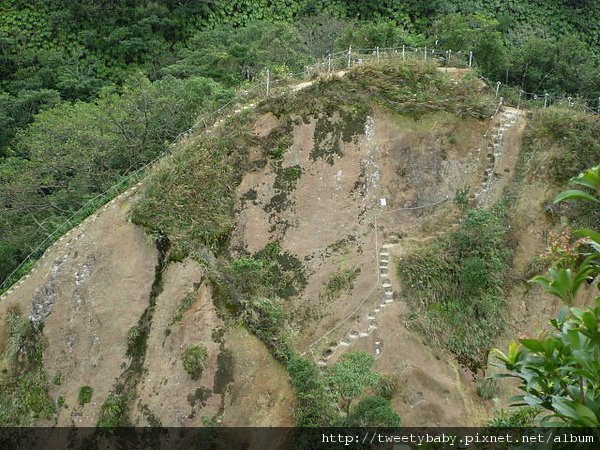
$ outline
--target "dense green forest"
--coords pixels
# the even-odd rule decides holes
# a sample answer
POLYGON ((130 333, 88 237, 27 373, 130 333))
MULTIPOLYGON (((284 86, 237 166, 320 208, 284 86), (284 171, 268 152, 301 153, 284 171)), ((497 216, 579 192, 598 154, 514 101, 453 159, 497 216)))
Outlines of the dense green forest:
POLYGON ((85 203, 159 155, 179 133, 189 128, 202 114, 228 101, 243 84, 260 76, 267 66, 275 75, 298 70, 333 51, 356 47, 426 46, 430 48, 474 51, 477 67, 487 78, 518 86, 525 91, 597 99, 600 95, 600 4, 591 0, 462 0, 395 1, 339 0, 214 0, 5 0, 0 6, 0 280, 4 280, 32 250, 85 203))

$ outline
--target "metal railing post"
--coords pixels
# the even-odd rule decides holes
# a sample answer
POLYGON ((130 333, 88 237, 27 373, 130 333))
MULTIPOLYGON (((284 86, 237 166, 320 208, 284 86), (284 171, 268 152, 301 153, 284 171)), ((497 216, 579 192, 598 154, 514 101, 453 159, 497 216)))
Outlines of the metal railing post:
POLYGON ((270 71, 268 68, 266 71, 266 97, 269 97, 270 93, 270 71))

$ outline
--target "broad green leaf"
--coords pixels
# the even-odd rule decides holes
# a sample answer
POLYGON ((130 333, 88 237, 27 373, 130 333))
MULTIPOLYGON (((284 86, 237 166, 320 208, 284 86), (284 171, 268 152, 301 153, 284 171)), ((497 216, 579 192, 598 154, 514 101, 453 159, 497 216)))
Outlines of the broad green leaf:
POLYGON ((571 200, 582 200, 594 202, 596 203, 600 203, 600 200, 594 196, 590 194, 580 190, 567 190, 557 195, 554 200, 554 203, 558 203, 562 201, 571 200))

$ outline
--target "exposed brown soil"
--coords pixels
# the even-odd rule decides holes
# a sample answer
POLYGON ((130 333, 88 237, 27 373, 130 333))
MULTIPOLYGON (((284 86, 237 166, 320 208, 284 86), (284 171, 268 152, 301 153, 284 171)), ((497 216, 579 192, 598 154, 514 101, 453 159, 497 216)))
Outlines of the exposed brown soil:
POLYGON ((153 243, 142 231, 127 220, 131 197, 126 197, 110 204, 81 227, 67 236, 46 253, 31 276, 5 300, 0 303, 1 328, 5 328, 4 320, 7 311, 16 304, 23 314, 30 314, 32 299, 45 287, 44 298, 54 306, 45 308, 47 316, 44 321, 44 365, 50 381, 60 374, 61 385, 51 384, 51 395, 55 398, 63 396, 68 407, 58 408, 57 425, 95 426, 98 416, 98 411, 126 362, 127 332, 138 320, 148 303, 158 253, 153 243), (94 390, 91 403, 79 407, 77 400, 80 387, 90 385, 94 390))

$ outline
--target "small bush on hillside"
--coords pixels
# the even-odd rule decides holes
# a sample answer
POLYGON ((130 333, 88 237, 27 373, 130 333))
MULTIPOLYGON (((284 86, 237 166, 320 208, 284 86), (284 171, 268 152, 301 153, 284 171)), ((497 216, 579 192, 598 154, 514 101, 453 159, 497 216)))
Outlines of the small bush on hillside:
POLYGON ((389 401, 400 391, 400 381, 397 375, 382 375, 379 379, 374 389, 377 395, 389 401))
POLYGON ((477 383, 477 394, 482 398, 486 400, 490 400, 496 397, 499 388, 499 384, 497 380, 492 378, 484 378, 477 383))
POLYGON ((354 282, 360 273, 360 268, 354 268, 352 269, 343 269, 334 273, 327 284, 325 291, 327 299, 331 301, 339 297, 344 292, 351 291, 354 286, 354 282))
POLYGON ((531 427, 535 426, 538 417, 542 411, 538 406, 525 406, 508 410, 502 409, 495 411, 494 416, 489 422, 487 426, 494 427, 504 427, 508 428, 515 427, 531 427))
POLYGON ((114 428, 123 425, 125 418, 125 400, 119 395, 114 393, 110 393, 102 405, 98 422, 98 427, 103 428, 114 428))
POLYGON ((202 374, 204 368, 204 364, 208 354, 205 346, 201 345, 194 345, 186 348, 182 356, 183 367, 193 380, 199 379, 202 374))
POLYGON ((0 423, 4 426, 33 426, 38 419, 49 419, 57 408, 49 395, 49 383, 43 367, 43 346, 41 340, 41 332, 28 320, 23 318, 16 312, 10 312, 6 319, 8 334, 8 341, 5 351, 0 357, 4 364, 4 369, 0 374, 1 391, 0 400, 0 423))
POLYGON ((92 398, 93 392, 93 388, 89 386, 82 386, 79 391, 78 398, 78 402, 81 406, 87 403, 90 403, 92 398))

